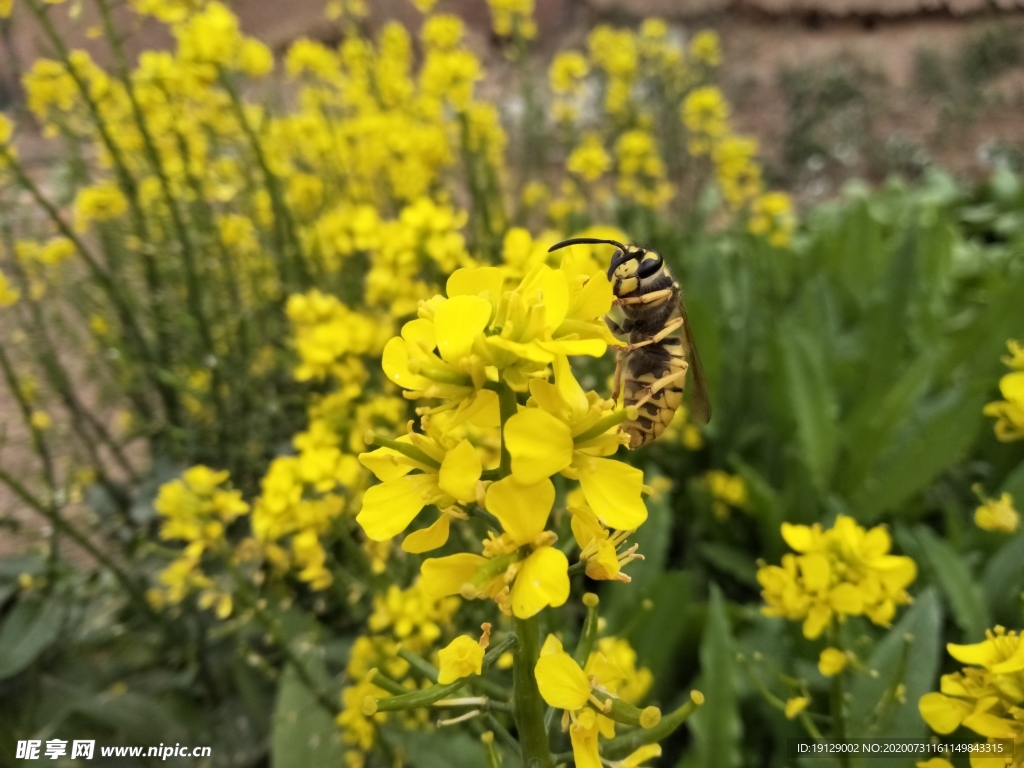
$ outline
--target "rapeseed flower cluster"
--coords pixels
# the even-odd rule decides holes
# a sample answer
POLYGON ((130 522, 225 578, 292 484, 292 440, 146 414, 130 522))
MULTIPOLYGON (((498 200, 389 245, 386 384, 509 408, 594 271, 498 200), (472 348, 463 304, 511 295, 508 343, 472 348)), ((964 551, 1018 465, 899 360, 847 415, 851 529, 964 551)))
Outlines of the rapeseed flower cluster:
POLYGON ((539 263, 515 286, 506 291, 504 273, 497 268, 458 269, 449 280, 447 294, 422 303, 419 318, 409 322, 385 348, 382 368, 390 379, 407 391, 407 397, 441 402, 420 408, 422 427, 359 458, 383 482, 367 491, 357 520, 371 539, 384 540, 402 533, 428 504, 441 512, 431 525, 407 535, 402 548, 421 553, 441 547, 448 539, 451 524, 483 508, 502 525, 498 533, 491 532, 481 551, 427 560, 423 566, 424 588, 437 594, 493 598, 503 610, 528 619, 547 605, 560 606, 568 597, 568 561, 546 527, 557 495, 550 476, 560 474, 579 481, 585 500, 577 513, 582 525, 607 536, 606 527, 622 531, 634 530, 646 519, 640 471, 607 457, 621 445, 613 404, 581 389, 572 372, 566 355, 600 356, 613 341, 600 317, 611 307, 611 288, 603 272, 586 273, 578 259, 568 256, 558 270, 539 263), (490 483, 496 457, 480 453, 481 430, 499 430, 507 461, 504 475, 490 483), (525 407, 512 409, 516 391, 530 394, 525 407))
POLYGON ((866 530, 849 517, 840 515, 831 529, 824 529, 817 522, 813 526, 782 524, 782 537, 797 554, 784 554, 781 566, 762 565, 756 573, 766 604, 761 611, 768 616, 780 616, 803 623, 803 635, 809 639, 816 639, 827 629, 851 616, 865 616, 877 625, 888 626, 895 615, 896 607, 911 601, 905 589, 916 579, 917 569, 912 558, 890 554, 891 540, 888 531, 881 526, 866 530))
MULTIPOLYGON (((988 630, 984 642, 966 645, 948 644, 946 648, 952 657, 966 665, 961 671, 943 675, 939 692, 926 693, 918 703, 921 716, 937 734, 947 735, 962 726, 987 739, 1010 739, 1014 746, 1008 757, 989 755, 979 752, 971 753, 971 768, 1008 765, 1017 768, 1024 765, 1024 639, 1016 632, 997 626, 992 630, 988 630)), ((929 768, 947 768, 952 764, 940 757, 929 761, 929 768)))
POLYGON ((151 589, 148 596, 153 606, 178 605, 192 592, 200 592, 199 603, 201 608, 215 607, 216 616, 223 619, 231 614, 233 605, 231 589, 217 582, 203 571, 203 556, 207 553, 222 555, 227 546, 226 529, 239 517, 249 511, 249 505, 242 500, 240 491, 225 488, 230 473, 198 465, 184 472, 181 477, 162 485, 153 506, 161 520, 160 535, 161 539, 187 542, 183 552, 159 574, 160 587, 151 589))
POLYGON ((548 72, 554 120, 567 140, 567 178, 561 181, 560 193, 549 202, 548 219, 560 226, 571 216, 607 208, 612 199, 653 210, 665 210, 680 197, 674 178, 704 173, 707 157, 729 213, 744 220, 749 232, 776 247, 787 247, 796 223, 789 195, 765 189, 756 140, 733 132, 729 106, 722 92, 708 81, 723 58, 717 34, 707 30, 696 33, 685 47, 662 19, 646 19, 638 31, 599 25, 587 35, 587 52, 562 51, 553 59, 548 72), (666 129, 667 119, 679 121, 686 134, 680 138, 677 128, 666 129), (654 92, 667 112, 661 115, 648 98, 654 92), (594 114, 592 101, 600 101, 600 114, 594 114), (685 147, 689 160, 679 153, 685 147))

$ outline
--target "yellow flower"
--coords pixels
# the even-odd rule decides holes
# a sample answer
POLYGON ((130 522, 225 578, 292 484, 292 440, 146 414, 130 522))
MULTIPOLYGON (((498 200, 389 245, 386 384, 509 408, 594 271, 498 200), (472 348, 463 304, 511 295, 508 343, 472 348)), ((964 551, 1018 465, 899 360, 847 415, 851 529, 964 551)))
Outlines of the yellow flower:
POLYGON ((711 30, 703 30, 695 35, 690 43, 689 54, 695 60, 709 67, 716 67, 721 63, 722 57, 718 34, 711 30))
POLYGON ((1014 370, 1024 371, 1024 346, 1017 340, 1012 339, 1007 341, 1007 347, 1010 354, 1001 357, 1001 361, 1008 367, 1014 370))
POLYGON ((466 635, 461 635, 453 640, 448 646, 438 652, 439 665, 438 683, 444 685, 468 676, 481 674, 484 655, 484 648, 474 639, 466 635))
POLYGON ((793 210, 791 198, 784 192, 772 192, 761 195, 754 200, 751 207, 751 212, 748 228, 751 233, 765 237, 773 247, 785 247, 790 244, 792 235, 796 225, 796 220, 793 210))
POLYGON ((818 664, 818 669, 823 676, 830 677, 837 675, 844 670, 848 662, 848 657, 844 652, 836 648, 828 647, 821 652, 818 664))
POLYGON ((710 153, 714 145, 728 130, 729 108, 719 88, 711 86, 705 86, 692 90, 684 100, 681 110, 681 118, 686 128, 690 131, 689 150, 692 155, 702 155, 710 153))
POLYGON ((105 222, 118 218, 126 212, 128 205, 127 200, 116 184, 112 182, 104 182, 93 186, 84 188, 75 196, 74 211, 76 227, 79 231, 86 231, 92 222, 105 222))
POLYGON ((599 136, 592 132, 584 135, 582 140, 569 156, 566 162, 566 171, 577 175, 585 181, 591 183, 598 181, 611 167, 611 159, 605 150, 599 136))
POLYGON ((793 697, 787 700, 785 706, 785 714, 786 718, 792 720, 803 711, 806 709, 810 702, 810 698, 805 696, 793 697))
POLYGON ((548 635, 534 670, 540 694, 549 706, 563 710, 563 730, 569 730, 576 765, 595 768, 601 766, 598 739, 600 735, 610 738, 614 737, 614 722, 604 715, 604 701, 595 695, 595 691, 607 692, 621 677, 621 673, 599 653, 592 654, 585 671, 562 648, 561 643, 552 635, 548 635))
POLYGON ((555 56, 549 68, 549 79, 552 92, 561 96, 577 94, 580 90, 584 80, 589 73, 589 66, 585 57, 577 51, 560 51, 555 56))
POLYGON ((437 398, 469 408, 487 382, 501 378, 519 392, 526 389, 531 378, 546 375, 548 365, 559 355, 602 356, 609 343, 617 343, 601 319, 612 304, 611 286, 604 274, 587 275, 567 269, 565 259, 562 268, 555 270, 542 263, 531 269, 514 291, 503 291, 504 277, 502 270, 492 267, 456 270, 447 281, 447 298, 439 295, 420 305, 419 318, 406 323, 399 338, 393 338, 384 348, 382 366, 388 378, 406 390, 411 398, 437 398))
POLYGON ((477 487, 483 468, 477 449, 466 438, 455 442, 436 431, 432 436, 410 433, 396 441, 413 449, 408 454, 387 446, 359 456, 359 461, 384 482, 367 490, 363 498, 362 508, 356 519, 370 538, 379 541, 389 539, 404 531, 425 506, 434 504, 442 513, 430 527, 409 535, 403 544, 405 550, 418 553, 438 548, 447 542, 451 517, 466 517, 460 507, 476 501, 478 494, 477 487))
POLYGON ((486 597, 495 599, 502 609, 520 618, 530 618, 548 606, 556 607, 564 604, 569 595, 568 560, 562 552, 553 546, 557 537, 544 529, 555 498, 554 486, 546 479, 532 485, 524 485, 511 476, 490 484, 486 496, 486 509, 501 522, 504 533, 500 536, 490 535, 484 546, 484 556, 464 553, 424 561, 421 571, 424 589, 436 597, 459 594, 468 598, 486 597))
POLYGON ((9 284, 4 274, 0 271, 0 307, 12 306, 20 298, 20 292, 9 284))
MULTIPOLYGON (((984 406, 983 413, 997 419, 994 429, 998 440, 1007 442, 1024 439, 1024 370, 1019 370, 1002 376, 999 387, 1004 400, 990 403, 984 406)), ((1012 340, 1008 345, 1013 356, 1003 360, 1012 367, 1019 366, 1020 345, 1012 340)))
POLYGON ((999 499, 986 499, 982 505, 976 508, 974 518, 976 525, 984 530, 1008 534, 1016 532, 1020 525, 1020 514, 1014 507, 1012 496, 1008 493, 1003 493, 999 499))
POLYGON ((525 39, 532 39, 536 34, 536 25, 533 19, 534 5, 534 0, 487 0, 492 12, 492 21, 495 34, 503 37, 507 37, 517 33, 525 39))
POLYGON ((633 560, 642 557, 636 553, 638 545, 622 548, 631 531, 619 531, 613 534, 601 523, 591 509, 585 505, 571 506, 567 507, 572 514, 571 525, 574 537, 580 549, 580 560, 586 563, 585 572, 589 578, 597 580, 616 580, 627 583, 631 580, 629 576, 622 572, 622 568, 633 560))
POLYGON ((12 9, 13 4, 13 0, 0 0, 0 18, 5 18, 9 17, 12 9))
POLYGON ((787 543, 798 555, 784 554, 781 566, 765 565, 758 570, 757 576, 767 605, 762 608, 762 614, 803 621, 803 634, 809 639, 817 638, 836 618, 840 620, 851 615, 866 615, 874 624, 889 625, 895 613, 896 606, 910 601, 905 589, 916 577, 916 565, 912 558, 890 555, 891 540, 887 531, 881 527, 865 530, 849 517, 839 515, 832 529, 823 531, 818 523, 811 527, 782 523, 782 535, 787 543))
MULTIPOLYGON (((1016 768, 1024 765, 1024 706, 1024 643, 1016 632, 1008 632, 1000 625, 988 631, 986 641, 970 645, 947 644, 947 651, 960 662, 971 665, 958 672, 945 675, 941 678, 940 691, 923 695, 918 706, 922 717, 935 732, 949 735, 961 725, 988 739, 1010 739, 1014 741, 1014 760, 1010 765, 1016 768)), ((972 766, 981 767, 972 757, 972 766)))
POLYGON ((42 431, 48 430, 52 425, 52 419, 46 411, 38 410, 33 410, 30 419, 31 425, 34 429, 42 431))
POLYGON ((530 484, 559 473, 578 480, 590 508, 605 525, 623 531, 634 530, 646 520, 647 511, 642 499, 643 473, 637 468, 605 457, 614 454, 621 443, 621 436, 614 424, 601 431, 599 424, 610 412, 609 406, 594 393, 585 393, 573 375, 567 359, 560 356, 555 361, 555 384, 537 379, 530 383, 531 405, 509 419, 505 427, 506 445, 512 459, 512 474, 521 482, 530 484))

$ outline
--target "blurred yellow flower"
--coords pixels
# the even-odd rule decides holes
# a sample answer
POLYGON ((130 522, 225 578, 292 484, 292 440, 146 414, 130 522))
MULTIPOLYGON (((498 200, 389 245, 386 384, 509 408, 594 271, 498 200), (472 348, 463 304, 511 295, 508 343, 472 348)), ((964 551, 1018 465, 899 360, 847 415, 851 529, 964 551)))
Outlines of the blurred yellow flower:
POLYGON ((690 43, 689 52, 691 58, 709 67, 715 67, 721 64, 722 56, 718 34, 711 30, 703 30, 694 35, 690 43))
POLYGON ((785 704, 785 714, 786 718, 791 720, 805 710, 810 703, 810 698, 805 696, 793 697, 787 700, 785 704))
POLYGON ((1003 362, 1015 371, 1002 377, 999 384, 1000 392, 1005 399, 984 405, 983 414, 997 419, 994 428, 997 439, 1006 442, 1024 439, 1024 352, 1020 343, 1015 340, 1010 340, 1006 343, 1011 354, 1003 357, 1003 362))
POLYGON ((890 555, 891 539, 883 526, 865 530, 849 517, 840 515, 831 529, 823 530, 819 524, 808 526, 782 523, 782 537, 798 555, 784 554, 781 566, 763 565, 756 573, 767 605, 762 608, 762 614, 803 621, 803 634, 809 639, 816 639, 834 620, 853 615, 865 615, 875 624, 888 625, 895 614, 896 606, 911 601, 905 589, 916 577, 917 567, 910 557, 890 555))
POLYGON ((584 135, 581 141, 572 151, 566 161, 566 170, 571 173, 577 175, 585 181, 591 183, 598 181, 611 167, 611 158, 605 150, 600 137, 595 133, 590 132, 584 135))
POLYGON ((1020 513, 1015 509, 1012 496, 1008 493, 1002 493, 999 499, 984 499, 982 504, 976 508, 974 518, 976 525, 986 531, 1010 534, 1016 532, 1020 526, 1020 513))
POLYGON ((438 683, 445 685, 467 676, 481 674, 484 655, 484 648, 474 639, 466 635, 461 635, 453 640, 450 644, 438 652, 438 683))
POLYGON ((819 656, 818 669, 823 676, 830 677, 834 676, 842 672, 846 667, 849 660, 846 653, 836 648, 830 647, 824 649, 819 656))
POLYGON ((84 188, 79 191, 74 203, 75 228, 83 232, 87 230, 92 222, 106 222, 120 217, 127 211, 128 202, 124 195, 116 184, 112 182, 105 182, 84 188))

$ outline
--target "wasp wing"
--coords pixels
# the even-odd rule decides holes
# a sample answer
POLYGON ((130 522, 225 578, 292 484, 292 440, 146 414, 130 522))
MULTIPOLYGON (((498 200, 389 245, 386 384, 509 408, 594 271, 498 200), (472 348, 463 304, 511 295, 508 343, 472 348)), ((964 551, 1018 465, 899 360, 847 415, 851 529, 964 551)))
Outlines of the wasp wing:
POLYGON ((683 322, 684 340, 686 358, 689 365, 691 404, 691 412, 693 420, 702 424, 707 424, 711 416, 711 409, 705 377, 698 352, 692 336, 690 324, 681 291, 679 297, 679 312, 683 322))

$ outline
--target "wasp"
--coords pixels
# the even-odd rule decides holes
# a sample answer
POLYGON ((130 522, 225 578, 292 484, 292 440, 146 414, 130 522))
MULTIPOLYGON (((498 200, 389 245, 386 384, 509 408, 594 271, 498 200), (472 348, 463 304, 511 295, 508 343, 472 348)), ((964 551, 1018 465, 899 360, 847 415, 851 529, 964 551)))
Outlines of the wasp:
POLYGON ((613 240, 586 238, 572 238, 553 245, 550 252, 572 245, 610 245, 616 248, 607 273, 615 298, 613 305, 620 307, 625 318, 621 325, 608 316, 604 320, 615 335, 628 337, 628 345, 618 349, 613 387, 613 400, 617 402, 622 393, 624 405, 638 408, 638 418, 623 423, 622 430, 630 437, 629 448, 635 450, 655 440, 671 422, 681 403, 686 376, 690 372, 692 383, 691 406, 694 419, 704 424, 710 420, 710 408, 703 371, 692 336, 679 283, 673 278, 662 256, 656 251, 636 245, 627 246, 613 240))

